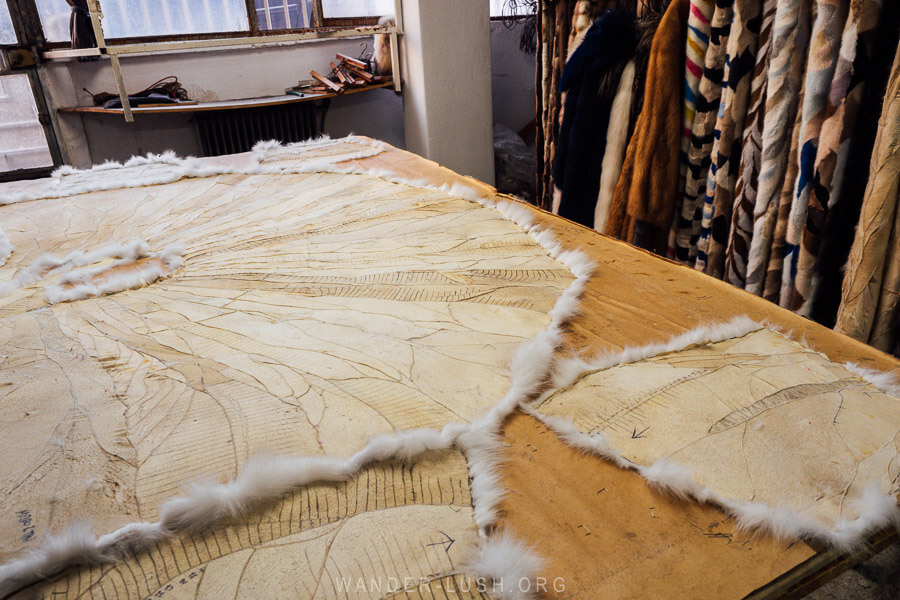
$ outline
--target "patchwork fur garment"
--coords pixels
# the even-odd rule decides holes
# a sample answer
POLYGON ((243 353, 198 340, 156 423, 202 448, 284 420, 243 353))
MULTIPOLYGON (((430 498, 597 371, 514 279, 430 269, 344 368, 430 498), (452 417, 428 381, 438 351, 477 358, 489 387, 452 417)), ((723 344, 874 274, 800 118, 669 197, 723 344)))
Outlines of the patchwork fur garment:
POLYGON ((822 125, 827 115, 828 97, 837 64, 848 4, 845 0, 816 0, 816 15, 811 38, 805 85, 806 89, 803 103, 798 172, 795 195, 787 227, 781 291, 779 305, 794 310, 799 308, 808 296, 811 272, 811 260, 804 273, 797 273, 801 235, 806 223, 807 210, 810 202, 810 189, 818 183, 814 180, 814 165, 822 125))
MULTIPOLYGON (((606 233, 629 241, 634 234, 636 221, 641 221, 665 233, 670 225, 678 191, 680 138, 683 115, 682 99, 685 38, 690 0, 672 0, 661 21, 653 38, 646 76, 643 106, 627 149, 621 175, 616 185, 606 233)), ((650 249, 659 252, 665 251, 665 239, 650 249)))
MULTIPOLYGON (((776 304, 779 302, 782 279, 782 270, 784 263, 786 234, 795 192, 795 184, 799 168, 798 161, 800 142, 800 135, 802 128, 802 111, 798 109, 791 131, 790 150, 784 158, 787 165, 774 220, 775 224, 771 237, 762 295, 766 299, 776 304)), ((805 79, 798 98, 798 105, 802 106, 805 94, 806 84, 805 79)))
POLYGON ((726 52, 722 96, 719 107, 704 198, 700 235, 697 245, 697 256, 695 268, 721 279, 724 271, 725 253, 731 220, 734 186, 740 162, 742 133, 751 97, 751 81, 756 61, 756 51, 762 20, 762 0, 736 0, 734 4, 734 14, 726 52))
MULTIPOLYGON (((687 157, 691 141, 691 135, 697 111, 699 87, 703 72, 710 34, 711 22, 715 7, 715 0, 691 0, 687 27, 688 27, 685 52, 685 69, 683 107, 683 120, 681 146, 679 190, 683 190, 686 179, 688 163, 687 157)), ((672 221, 673 232, 670 232, 668 253, 671 258, 675 256, 674 228, 677 222, 672 221)), ((679 193, 675 211, 676 218, 682 213, 682 199, 679 193)))
POLYGON ((811 317, 827 327, 834 327, 841 298, 841 287, 844 276, 844 269, 853 241, 867 182, 866 177, 852 176, 840 177, 841 173, 867 173, 870 163, 885 91, 900 33, 900 2, 882 2, 878 19, 879 27, 870 40, 871 31, 861 33, 853 66, 852 89, 846 104, 858 96, 860 105, 854 126, 846 143, 842 141, 839 158, 840 166, 833 183, 821 246, 815 265, 814 287, 811 317), (865 86, 857 86, 856 81, 865 82, 865 86))
POLYGON ((898 318, 900 303, 900 211, 897 206, 900 192, 900 46, 895 52, 894 61, 881 115, 869 170, 869 178, 854 241, 848 261, 843 287, 842 301, 837 317, 835 330, 889 352, 897 341, 891 338, 896 334, 894 326, 898 318))
POLYGON ((744 289, 746 278, 746 269, 753 231, 754 211, 757 195, 759 171, 761 164, 762 138, 767 97, 769 53, 772 39, 777 0, 765 0, 763 7, 763 16, 757 47, 756 59, 751 82, 750 103, 743 133, 740 159, 732 206, 731 229, 725 254, 724 279, 733 285, 744 289))
POLYGON ((703 64, 703 72, 697 91, 696 110, 690 136, 690 141, 685 158, 687 166, 681 204, 681 211, 677 219, 674 233, 676 258, 683 263, 693 266, 698 251, 697 244, 700 232, 707 175, 710 167, 715 128, 722 92, 727 42, 730 36, 734 0, 717 0, 711 21, 708 45, 703 64))
POLYGON ((757 295, 762 294, 768 262, 769 253, 787 162, 792 127, 798 108, 798 100, 802 83, 809 36, 810 6, 806 0, 781 0, 777 5, 772 43, 769 53, 766 111, 763 129, 761 162, 757 195, 754 211, 754 224, 750 248, 747 261, 746 289, 757 295))
POLYGON ((589 227, 593 227, 595 208, 599 190, 601 170, 611 109, 622 71, 632 55, 636 41, 634 19, 627 10, 606 11, 590 28, 564 68, 560 84, 560 91, 566 94, 563 118, 554 168, 554 183, 562 192, 558 214, 589 227))
POLYGON ((806 217, 800 244, 795 289, 800 290, 807 285, 805 300, 795 293, 794 302, 803 304, 802 313, 811 317, 817 287, 820 282, 815 266, 820 249, 828 212, 838 199, 838 194, 833 192, 836 179, 839 186, 841 176, 845 173, 850 134, 854 131, 861 99, 866 86, 867 72, 876 37, 881 9, 881 0, 863 0, 850 4, 849 14, 845 23, 838 56, 825 111, 826 115, 821 127, 806 217), (865 62, 856 63, 858 53, 865 62))

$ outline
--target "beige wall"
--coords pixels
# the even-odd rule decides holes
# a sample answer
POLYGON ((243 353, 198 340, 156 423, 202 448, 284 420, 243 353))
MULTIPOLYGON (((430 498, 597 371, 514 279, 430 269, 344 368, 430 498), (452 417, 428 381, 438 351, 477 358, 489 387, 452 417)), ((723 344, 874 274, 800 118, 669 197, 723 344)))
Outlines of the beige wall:
POLYGON ((489 183, 494 182, 491 71, 491 41, 488 3, 469 0, 404 0, 402 59, 405 85, 404 109, 407 149, 466 175, 470 175, 489 183))

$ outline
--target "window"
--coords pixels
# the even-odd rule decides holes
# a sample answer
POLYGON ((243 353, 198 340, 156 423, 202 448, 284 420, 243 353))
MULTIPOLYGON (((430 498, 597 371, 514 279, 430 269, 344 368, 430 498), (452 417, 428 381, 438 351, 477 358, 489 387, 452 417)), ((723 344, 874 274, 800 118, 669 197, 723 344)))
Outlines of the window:
POLYGON ((303 28, 313 27, 313 0, 254 0, 256 8, 256 18, 259 29, 263 31, 303 28))
POLYGON ((11 45, 17 43, 17 38, 13 26, 7 4, 6 2, 0 2, 0 45, 11 45))
MULTIPOLYGON (((102 23, 104 36, 108 38, 138 37, 201 33, 247 31, 248 27, 246 4, 244 0, 101 0, 100 5, 104 17, 102 23)), ((64 42, 69 40, 69 21, 71 10, 66 0, 37 0, 37 5, 47 40, 51 42, 64 42)))
POLYGON ((374 17, 379 17, 387 15, 393 15, 395 11, 395 4, 394 0, 323 0, 322 4, 323 16, 328 19, 333 18, 374 17))
POLYGON ((52 166, 53 161, 39 116, 30 81, 28 75, 22 74, 0 76, 0 172, 52 166))

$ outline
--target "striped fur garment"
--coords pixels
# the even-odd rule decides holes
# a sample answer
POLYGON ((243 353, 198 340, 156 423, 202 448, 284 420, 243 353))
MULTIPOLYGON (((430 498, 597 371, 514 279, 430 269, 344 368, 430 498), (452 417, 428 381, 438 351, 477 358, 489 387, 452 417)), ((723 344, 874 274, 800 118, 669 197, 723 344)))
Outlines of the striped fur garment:
POLYGON ((758 177, 761 164, 762 140, 767 94, 769 56, 776 11, 776 0, 764 0, 763 17, 758 40, 756 58, 750 88, 750 103, 742 136, 742 145, 732 207, 731 228, 725 253, 724 279, 739 288, 745 288, 747 265, 753 230, 753 217, 757 194, 758 177))
POLYGON ((809 37, 810 6, 803 0, 783 0, 777 4, 772 41, 769 56, 767 92, 758 188, 754 211, 754 222, 750 248, 747 261, 746 289, 757 295, 762 294, 775 221, 787 164, 785 157, 789 150, 790 136, 797 109, 797 101, 803 80, 802 76, 809 37))
POLYGON ((696 268, 721 279, 724 273, 725 255, 731 222, 735 183, 740 163, 743 130, 751 99, 752 79, 756 62, 756 50, 763 18, 762 9, 762 0, 736 0, 731 33, 727 44, 723 89, 712 152, 712 160, 706 186, 696 268))
POLYGON ((806 219, 801 238, 798 262, 798 278, 795 284, 797 292, 794 303, 803 303, 802 314, 815 318, 813 307, 820 280, 816 266, 829 210, 839 199, 838 189, 847 164, 850 137, 854 131, 859 108, 866 85, 866 77, 878 27, 882 0, 864 0, 851 3, 840 44, 840 50, 829 92, 825 118, 821 129, 814 168, 813 185, 810 190, 806 219), (805 297, 801 297, 803 286, 807 286, 805 297))
MULTIPOLYGON (((691 134, 696 116, 699 88, 709 41, 711 22, 715 7, 714 0, 691 0, 687 26, 687 36, 685 54, 685 61, 682 134, 678 189, 683 190, 686 179, 688 163, 687 158, 691 140, 691 134)), ((673 229, 669 237, 669 256, 675 257, 675 245, 674 226, 682 211, 682 200, 679 195, 674 214, 673 229)))
POLYGON ((734 0, 717 0, 711 21, 709 41, 704 61, 703 73, 698 87, 695 118, 692 127, 688 149, 685 159, 687 163, 680 215, 676 223, 675 240, 676 259, 692 266, 697 256, 697 242, 700 235, 703 199, 705 195, 707 174, 710 168, 715 129, 722 90, 726 50, 731 28, 734 0))
POLYGON ((802 273, 797 272, 801 236, 806 223, 811 188, 819 183, 814 178, 814 167, 822 124, 827 116, 828 98, 838 59, 842 34, 847 17, 848 3, 843 0, 816 0, 816 14, 806 73, 806 91, 803 104, 798 171, 794 196, 786 233, 785 251, 779 304, 786 308, 798 310, 808 296, 812 262, 808 260, 806 270, 802 273), (795 295, 795 281, 798 286, 795 295))

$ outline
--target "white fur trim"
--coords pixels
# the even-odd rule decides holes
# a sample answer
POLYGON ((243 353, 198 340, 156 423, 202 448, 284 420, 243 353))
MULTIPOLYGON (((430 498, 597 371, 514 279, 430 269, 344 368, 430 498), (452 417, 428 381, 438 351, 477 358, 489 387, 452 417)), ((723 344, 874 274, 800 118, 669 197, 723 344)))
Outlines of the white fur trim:
POLYGON ((851 362, 844 363, 845 368, 868 382, 886 394, 900 398, 900 381, 893 373, 880 371, 863 367, 851 362))
POLYGON ((0 185, 0 205, 40 199, 64 197, 99 191, 147 186, 174 182, 187 177, 205 177, 222 174, 309 173, 328 170, 337 163, 353 159, 372 157, 384 151, 388 147, 382 142, 358 136, 351 136, 335 140, 324 136, 315 139, 286 145, 273 141, 258 142, 243 162, 227 165, 215 158, 178 157, 173 151, 134 157, 123 163, 109 161, 85 170, 76 169, 70 166, 63 166, 54 171, 51 177, 29 186, 24 191, 5 193, 0 185), (288 152, 305 148, 324 147, 348 142, 360 146, 359 151, 343 154, 337 157, 306 160, 300 165, 281 165, 263 162, 276 152, 288 152), (152 166, 159 167, 142 174, 130 172, 116 176, 115 170, 152 166), (73 183, 68 181, 76 175, 89 180, 73 183), (104 177, 88 177, 92 173, 104 172, 104 177))
MULTIPOLYGON (((76 250, 61 258, 48 254, 43 254, 30 265, 16 273, 12 280, 0 284, 0 297, 23 287, 36 282, 51 274, 58 274, 62 276, 65 283, 73 270, 109 258, 114 258, 126 262, 132 262, 138 258, 146 256, 149 251, 149 246, 142 240, 135 238, 122 244, 110 244, 98 250, 87 252, 76 250)), ((93 274, 100 271, 89 271, 83 272, 93 274)))
POLYGON ((5 232, 0 227, 0 267, 4 266, 14 250, 14 247, 5 232))
POLYGON ((506 532, 495 532, 486 539, 482 540, 478 557, 467 564, 466 569, 481 577, 493 580, 493 585, 487 586, 493 596, 506 600, 528 600, 538 597, 536 576, 545 563, 533 550, 506 532))

